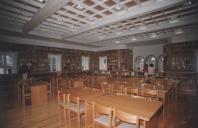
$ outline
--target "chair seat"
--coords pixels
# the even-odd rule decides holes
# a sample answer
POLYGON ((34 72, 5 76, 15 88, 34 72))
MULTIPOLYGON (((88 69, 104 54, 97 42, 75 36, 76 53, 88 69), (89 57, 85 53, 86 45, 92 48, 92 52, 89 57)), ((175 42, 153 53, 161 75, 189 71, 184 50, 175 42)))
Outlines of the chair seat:
POLYGON ((66 107, 67 106, 66 102, 65 104, 62 102, 61 102, 58 104, 62 107, 66 107))
MULTIPOLYGON (((78 112, 78 109, 77 104, 73 103, 72 103, 69 105, 66 106, 71 110, 75 112, 78 112)), ((80 111, 79 109, 80 113, 86 112, 85 111, 85 105, 84 104, 80 104, 80 111)))
MULTIPOLYGON (((123 123, 119 124, 116 128, 137 128, 137 126, 133 124, 127 123, 123 123)), ((143 128, 143 126, 140 126, 140 128, 143 128)))
POLYGON ((95 119, 94 121, 100 124, 107 126, 109 126, 109 116, 105 115, 101 115, 103 116, 100 116, 96 118, 95 119))

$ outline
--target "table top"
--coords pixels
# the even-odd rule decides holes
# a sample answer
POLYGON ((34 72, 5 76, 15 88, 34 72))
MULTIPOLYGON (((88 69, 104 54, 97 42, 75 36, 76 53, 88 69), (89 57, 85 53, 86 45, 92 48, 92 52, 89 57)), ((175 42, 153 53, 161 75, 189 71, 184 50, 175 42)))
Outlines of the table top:
POLYGON ((137 83, 134 83, 132 86, 128 85, 126 85, 126 87, 135 88, 142 89, 157 90, 160 92, 167 92, 171 90, 174 86, 172 85, 161 85, 157 86, 159 85, 150 84, 146 84, 142 85, 137 83))
POLYGON ((47 86, 48 84, 48 82, 33 82, 35 83, 31 83, 30 86, 47 86))
POLYGON ((121 95, 117 95, 111 94, 113 95, 108 95, 100 96, 100 98, 93 98, 87 101, 90 102, 95 102, 99 104, 106 105, 104 106, 109 106, 113 108, 121 110, 125 112, 137 115, 141 119, 146 121, 150 121, 151 119, 158 111, 162 106, 162 102, 160 101, 152 101, 147 98, 137 98, 129 96, 121 95))
POLYGON ((104 95, 104 93, 102 91, 98 90, 94 90, 90 88, 85 88, 80 87, 76 88, 72 88, 68 90, 65 91, 65 92, 70 94, 73 95, 80 97, 82 100, 87 100, 100 96, 104 95))

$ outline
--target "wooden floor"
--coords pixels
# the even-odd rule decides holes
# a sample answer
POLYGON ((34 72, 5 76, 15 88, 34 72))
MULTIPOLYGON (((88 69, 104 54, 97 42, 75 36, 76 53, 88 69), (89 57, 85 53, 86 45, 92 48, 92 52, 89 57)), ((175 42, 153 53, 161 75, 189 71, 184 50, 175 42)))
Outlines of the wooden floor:
MULTIPOLYGON (((63 119, 63 116, 60 115, 58 111, 57 100, 56 95, 54 95, 49 98, 49 103, 45 105, 38 107, 33 107, 29 106, 27 107, 23 107, 19 105, 17 105, 13 96, 6 96, 0 98, 0 128, 66 128, 65 123, 63 119)), ((198 97, 194 97, 184 95, 179 97, 178 101, 172 101, 169 108, 165 118, 164 120, 162 114, 160 116, 158 123, 159 128, 198 128, 198 97)), ((77 126, 73 126, 77 123, 72 122, 72 128, 74 128, 77 126)))

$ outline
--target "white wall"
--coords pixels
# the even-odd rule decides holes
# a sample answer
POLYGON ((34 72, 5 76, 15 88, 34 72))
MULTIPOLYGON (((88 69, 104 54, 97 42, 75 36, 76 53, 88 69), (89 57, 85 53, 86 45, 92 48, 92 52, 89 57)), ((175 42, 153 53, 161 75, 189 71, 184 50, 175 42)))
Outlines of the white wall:
POLYGON ((159 44, 161 45, 154 45, 142 46, 134 47, 132 48, 133 52, 133 69, 135 67, 135 63, 134 62, 135 62, 135 58, 138 56, 143 56, 145 58, 150 55, 153 55, 158 58, 159 56, 163 54, 163 50, 164 44, 159 44))

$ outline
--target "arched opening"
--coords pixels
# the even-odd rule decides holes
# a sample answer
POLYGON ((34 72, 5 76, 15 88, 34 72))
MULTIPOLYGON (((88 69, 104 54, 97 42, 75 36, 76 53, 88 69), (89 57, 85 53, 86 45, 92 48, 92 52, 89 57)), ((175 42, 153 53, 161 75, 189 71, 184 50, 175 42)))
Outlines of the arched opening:
POLYGON ((141 56, 137 56, 135 60, 135 70, 137 70, 139 68, 140 71, 143 71, 144 67, 144 63, 145 59, 141 56))

